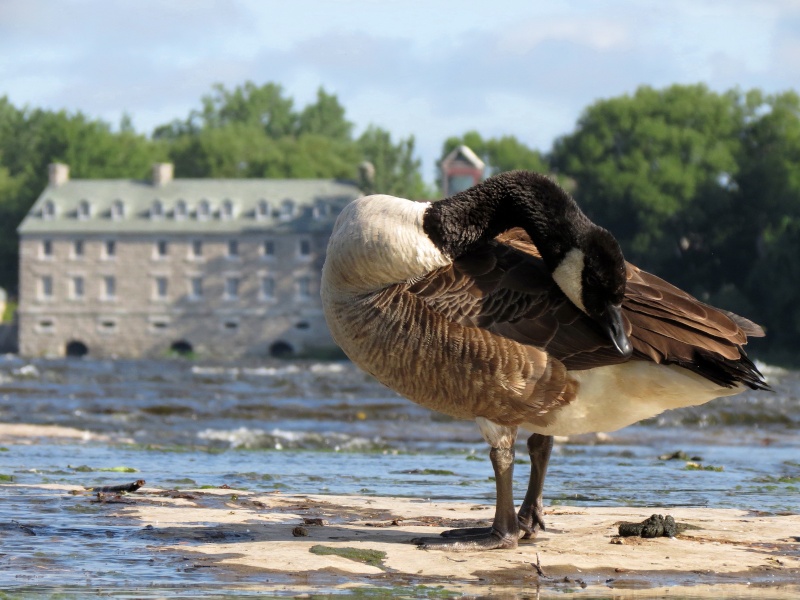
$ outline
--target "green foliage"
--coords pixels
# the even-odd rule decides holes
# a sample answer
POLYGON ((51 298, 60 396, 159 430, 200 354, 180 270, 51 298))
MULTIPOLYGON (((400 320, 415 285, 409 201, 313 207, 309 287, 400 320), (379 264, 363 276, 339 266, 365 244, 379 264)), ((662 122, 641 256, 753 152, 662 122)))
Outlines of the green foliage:
POLYGON ((383 193, 415 199, 421 199, 430 197, 430 193, 426 188, 421 175, 421 161, 415 157, 415 140, 412 136, 395 144, 391 138, 391 134, 387 131, 375 126, 370 126, 359 138, 357 143, 362 157, 373 164, 375 168, 375 179, 370 191, 376 193, 383 193))
POLYGON ((0 97, 0 286, 15 294, 18 276, 18 249, 17 226, 47 184, 47 166, 54 161, 69 164, 71 178, 148 178, 153 162, 173 161, 177 177, 251 178, 335 178, 356 180, 359 164, 366 160, 374 161, 379 170, 376 188, 388 193, 417 198, 428 195, 420 174, 420 161, 414 156, 414 138, 393 142, 388 133, 371 126, 358 140, 353 137, 353 124, 346 119, 345 110, 336 96, 320 88, 314 101, 298 112, 281 86, 271 82, 260 86, 248 81, 232 90, 216 84, 201 100, 201 108, 191 111, 187 117, 156 128, 151 139, 134 132, 130 115, 124 114, 116 132, 105 122, 89 119, 85 115, 15 107, 4 97, 0 97))
POLYGON ((88 119, 85 115, 14 107, 6 97, 0 97, 0 285, 13 293, 17 286, 18 270, 18 239, 15 229, 47 183, 47 165, 52 162, 63 162, 69 165, 72 178, 89 178, 146 177, 152 163, 167 157, 163 146, 133 132, 124 118, 119 132, 114 132, 107 123, 88 119))
POLYGON ((611 230, 621 243, 627 258, 683 287, 704 300, 741 313, 766 326, 768 338, 755 347, 772 351, 800 345, 800 168, 800 99, 794 91, 768 97, 758 91, 714 93, 702 85, 674 86, 659 91, 643 86, 633 95, 598 101, 585 111, 575 132, 556 141, 551 158, 554 167, 577 182, 576 196, 588 215, 611 230))
POLYGON ((587 109, 581 118, 576 132, 557 141, 552 156, 554 166, 577 181, 579 199, 586 213, 615 233, 629 257, 640 262, 646 261, 658 266, 674 254, 677 243, 682 238, 705 234, 690 227, 697 219, 695 202, 701 196, 719 203, 720 180, 725 181, 736 174, 739 121, 735 94, 717 95, 701 85, 693 86, 675 86, 659 91, 646 87, 640 88, 635 94, 598 102, 587 109))

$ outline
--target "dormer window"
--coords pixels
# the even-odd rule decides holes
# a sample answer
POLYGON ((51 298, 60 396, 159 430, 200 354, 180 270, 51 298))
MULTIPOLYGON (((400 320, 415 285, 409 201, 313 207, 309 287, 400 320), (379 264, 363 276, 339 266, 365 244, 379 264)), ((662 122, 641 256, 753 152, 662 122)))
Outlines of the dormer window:
POLYGON ((198 220, 207 220, 210 215, 210 204, 208 200, 203 199, 199 203, 197 209, 197 216, 198 220))
POLYGON ((185 200, 179 199, 176 203, 174 211, 174 215, 175 219, 180 220, 185 219, 188 213, 187 205, 185 200))
POLYGON ((42 215, 44 219, 54 219, 56 212, 55 203, 51 199, 45 200, 42 210, 42 215))
POLYGON ((295 203, 290 199, 285 199, 281 204, 281 220, 288 220, 294 217, 295 211, 295 203))
POLYGON ((269 204, 265 199, 260 199, 257 205, 256 214, 257 219, 261 220, 269 218, 270 212, 269 214, 270 209, 269 204))
POLYGON ((78 217, 80 220, 84 220, 88 219, 91 215, 91 205, 88 200, 84 199, 79 202, 78 208, 78 217))
POLYGON ((234 214, 234 206, 232 201, 228 199, 223 201, 221 211, 221 215, 224 220, 228 220, 233 218, 234 214))
POLYGON ((317 219, 321 219, 330 216, 331 212, 330 205, 322 201, 318 201, 313 209, 313 218, 317 219))
POLYGON ((111 215, 112 219, 117 220, 124 218, 125 209, 123 201, 119 199, 113 201, 111 208, 111 215))
POLYGON ((160 199, 155 199, 151 205, 150 214, 151 219, 161 219, 164 214, 164 210, 163 203, 160 199))

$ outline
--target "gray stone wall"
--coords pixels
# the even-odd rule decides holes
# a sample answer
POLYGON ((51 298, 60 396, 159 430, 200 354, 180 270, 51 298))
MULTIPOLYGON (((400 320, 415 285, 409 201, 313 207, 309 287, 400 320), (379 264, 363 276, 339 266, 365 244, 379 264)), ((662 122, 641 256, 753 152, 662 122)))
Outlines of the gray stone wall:
POLYGON ((321 267, 328 235, 323 233, 249 234, 233 235, 142 235, 22 236, 21 254, 19 329, 20 353, 25 356, 64 356, 69 342, 81 342, 93 357, 156 357, 166 355, 175 342, 187 342, 198 356, 221 358, 248 356, 268 356, 276 343, 288 344, 295 352, 329 351, 335 347, 323 319, 319 294, 321 267), (192 297, 192 278, 202 278, 202 297, 192 297), (114 279, 115 294, 112 299, 105 296, 105 277, 114 279), (272 297, 264 296, 263 278, 273 278, 272 297), (264 241, 273 240, 274 256, 264 255, 264 241), (231 297, 229 279, 238 279, 237 296, 231 297), (237 241, 238 256, 229 256, 229 241, 237 241), (193 256, 193 242, 202 242, 202 256, 193 256), (114 256, 106 256, 107 240, 115 241, 114 256), (76 297, 75 278, 83 279, 83 293, 76 297), (167 242, 167 255, 159 257, 158 242, 167 242), (83 241, 82 257, 75 254, 75 241, 83 241), (159 297, 159 286, 166 284, 165 297, 159 297), (308 253, 303 253, 302 242, 308 242, 308 253), (44 249, 49 240, 49 252, 44 249))

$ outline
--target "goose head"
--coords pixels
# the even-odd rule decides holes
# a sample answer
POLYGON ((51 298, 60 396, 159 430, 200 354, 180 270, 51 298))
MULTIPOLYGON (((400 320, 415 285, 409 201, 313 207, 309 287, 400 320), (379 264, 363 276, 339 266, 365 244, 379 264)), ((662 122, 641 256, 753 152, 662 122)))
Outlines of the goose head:
POLYGON ((622 356, 629 357, 632 353, 632 347, 627 335, 621 309, 626 287, 626 264, 618 243, 608 231, 592 224, 587 231, 578 236, 574 246, 566 250, 551 275, 555 282, 572 303, 595 321, 607 335, 622 356))

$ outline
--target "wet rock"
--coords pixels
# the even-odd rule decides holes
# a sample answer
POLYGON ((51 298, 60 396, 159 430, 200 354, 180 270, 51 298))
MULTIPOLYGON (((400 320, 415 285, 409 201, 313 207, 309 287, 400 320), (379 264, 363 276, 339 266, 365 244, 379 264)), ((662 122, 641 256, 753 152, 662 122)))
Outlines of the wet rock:
POLYGON ((304 537, 309 535, 307 528, 301 526, 297 526, 292 529, 292 535, 295 537, 304 537))

